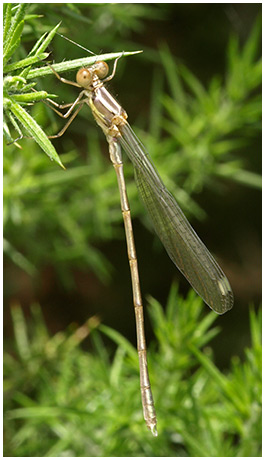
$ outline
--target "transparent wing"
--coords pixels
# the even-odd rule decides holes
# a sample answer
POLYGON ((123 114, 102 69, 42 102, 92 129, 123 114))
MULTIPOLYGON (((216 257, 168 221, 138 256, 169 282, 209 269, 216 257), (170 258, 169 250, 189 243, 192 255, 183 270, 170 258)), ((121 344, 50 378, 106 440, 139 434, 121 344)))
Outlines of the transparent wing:
POLYGON ((194 289, 215 312, 222 314, 231 309, 233 305, 233 294, 227 278, 217 263, 191 226, 174 198, 166 188, 161 179, 145 149, 131 128, 128 123, 120 127, 122 134, 120 142, 133 164, 135 171, 135 176, 138 190, 150 217, 156 232, 161 240, 171 259, 186 278, 194 289))

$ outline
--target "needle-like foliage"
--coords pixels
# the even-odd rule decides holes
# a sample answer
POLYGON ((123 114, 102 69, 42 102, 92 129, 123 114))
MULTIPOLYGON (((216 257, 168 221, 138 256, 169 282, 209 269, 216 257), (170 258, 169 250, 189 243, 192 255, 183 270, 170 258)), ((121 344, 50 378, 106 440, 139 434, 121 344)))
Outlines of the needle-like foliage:
POLYGON ((38 305, 32 306, 32 321, 27 325, 20 306, 14 305, 12 309, 16 349, 5 354, 4 382, 5 398, 5 456, 81 457, 135 456, 252 457, 261 456, 261 315, 250 311, 251 347, 245 350, 245 356, 242 362, 235 357, 226 373, 220 372, 214 363, 214 358, 209 342, 220 330, 212 325, 217 316, 212 312, 202 317, 202 302, 192 290, 184 301, 173 285, 165 312, 157 301, 150 299, 149 312, 157 341, 150 345, 148 357, 152 384, 157 411, 159 435, 155 440, 144 425, 140 400, 137 350, 126 339, 114 330, 100 324, 95 316, 79 327, 72 325, 68 330, 51 336, 47 331, 38 305), (112 359, 102 340, 106 334, 116 343, 117 349, 112 359), (85 351, 81 345, 90 338, 93 351, 85 351))

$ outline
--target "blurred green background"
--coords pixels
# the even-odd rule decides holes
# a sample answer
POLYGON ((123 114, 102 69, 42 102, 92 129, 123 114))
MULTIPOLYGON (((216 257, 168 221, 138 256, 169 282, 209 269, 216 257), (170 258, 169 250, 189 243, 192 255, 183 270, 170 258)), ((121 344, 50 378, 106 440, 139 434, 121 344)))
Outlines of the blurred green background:
MULTIPOLYGON (((24 58, 43 33, 49 31, 62 21, 59 32, 96 53, 144 50, 141 54, 120 59, 115 77, 107 86, 127 112, 130 123, 150 153, 166 185, 174 195, 199 235, 220 263, 230 282, 235 296, 233 311, 215 320, 221 331, 211 342, 216 364, 222 370, 228 369, 232 355, 243 359, 245 347, 250 346, 249 304, 259 307, 261 296, 261 196, 260 192, 261 150, 261 82, 260 57, 261 5, 255 4, 28 4, 21 42, 10 62, 24 58)), ((6 350, 12 353, 14 347, 13 324, 23 320, 12 320, 11 307, 19 304, 29 325, 32 320, 32 304, 39 303, 50 335, 56 334, 74 324, 81 325, 89 318, 96 315, 103 324, 113 328, 135 345, 135 330, 129 269, 115 174, 108 158, 108 148, 104 137, 86 106, 63 136, 53 142, 66 171, 51 161, 31 139, 20 140, 21 151, 14 144, 4 147, 4 323, 6 350)), ((187 296, 189 285, 172 263, 152 230, 137 194, 132 167, 124 157, 129 199, 131 206, 143 297, 150 294, 165 307, 172 282, 178 282, 180 296, 187 296)), ((194 450, 181 439, 171 435, 169 451, 161 445, 156 451, 131 448, 130 452, 116 447, 109 451, 86 451, 86 455, 163 455, 214 455, 212 450, 201 452, 194 450)), ((39 101, 26 109, 48 134, 58 133, 65 122, 39 101)), ((50 63, 86 57, 86 52, 56 35, 48 48, 50 63)), ((77 90, 49 75, 38 80, 36 89, 58 95, 58 102, 71 102, 77 97, 77 90)), ((14 455, 59 455, 60 450, 39 452, 37 446, 28 451, 13 448, 10 439, 18 427, 7 428, 8 452, 14 455)), ((155 345, 153 325, 146 313, 147 342, 155 345)), ((9 367, 9 391, 19 383, 9 367)), ((112 340, 103 337, 104 343, 113 354, 115 349, 112 340)), ((63 77, 74 80, 76 72, 63 73, 63 77)), ((16 408, 19 399, 15 398, 8 410, 16 408)), ((255 455, 255 451, 250 449, 241 455, 255 455)), ((87 351, 92 349, 88 339, 84 346, 87 351)), ((202 317, 209 313, 205 305, 202 317)), ((84 455, 76 450, 71 455, 84 455)))

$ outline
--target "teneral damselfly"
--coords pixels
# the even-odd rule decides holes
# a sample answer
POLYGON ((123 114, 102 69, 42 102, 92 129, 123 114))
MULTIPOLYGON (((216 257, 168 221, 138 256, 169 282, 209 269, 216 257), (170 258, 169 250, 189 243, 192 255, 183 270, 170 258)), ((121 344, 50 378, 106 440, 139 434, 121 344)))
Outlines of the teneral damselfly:
POLYGON ((147 426, 157 436, 155 411, 148 373, 144 327, 143 307, 141 295, 137 260, 132 227, 131 216, 123 171, 121 147, 125 150, 134 167, 135 177, 138 190, 157 233, 172 260, 187 279, 193 288, 216 313, 222 314, 231 309, 233 305, 233 294, 228 281, 222 270, 195 232, 184 215, 172 194, 167 190, 160 177, 147 152, 127 121, 127 113, 103 85, 115 75, 118 58, 114 62, 113 73, 108 77, 108 65, 103 61, 97 61, 89 67, 80 69, 77 73, 75 82, 64 79, 51 67, 54 73, 60 81, 82 89, 76 100, 71 104, 60 105, 50 100, 53 105, 53 109, 62 116, 69 119, 63 129, 56 135, 49 137, 54 138, 61 136, 85 104, 89 106, 96 121, 103 131, 109 145, 109 154, 116 172, 120 195, 121 206, 124 222, 132 283, 137 335, 137 345, 140 367, 140 384, 144 416, 147 426), (69 107, 68 111, 63 115, 58 109, 69 107))

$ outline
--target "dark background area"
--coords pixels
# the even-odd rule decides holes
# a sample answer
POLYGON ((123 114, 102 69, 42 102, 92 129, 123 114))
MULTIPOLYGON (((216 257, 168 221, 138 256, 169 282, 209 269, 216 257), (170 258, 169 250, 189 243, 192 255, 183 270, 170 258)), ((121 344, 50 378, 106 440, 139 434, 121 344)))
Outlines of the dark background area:
MULTIPOLYGON (((142 127, 148 131, 150 95, 150 81, 157 65, 152 50, 157 50, 162 43, 167 43, 173 55, 190 69, 205 86, 216 73, 225 78, 227 44, 232 33, 236 34, 244 44, 261 9, 261 4, 244 4, 148 4, 155 17, 141 18, 141 25, 123 36, 124 49, 143 49, 148 53, 149 61, 141 60, 141 55, 128 58, 111 83, 111 88, 128 113, 130 122, 133 126, 136 120, 146 120, 142 127)), ((241 185, 225 181, 224 186, 227 191, 224 200, 205 189, 193 197, 206 212, 208 218, 203 221, 192 220, 192 224, 211 252, 216 255, 231 284, 235 298, 234 309, 216 320, 224 332, 212 341, 218 365, 225 368, 233 354, 241 355, 245 346, 249 344, 249 303, 259 306, 261 299, 261 196, 260 191, 241 185)), ((74 287, 66 291, 52 266, 43 266, 37 277, 33 280, 7 259, 4 262, 4 297, 5 309, 4 324, 7 337, 12 338, 12 330, 9 307, 13 302, 20 302, 27 313, 32 302, 39 301, 49 329, 53 333, 68 326, 72 322, 81 324, 91 315, 98 315, 103 323, 115 328, 135 343, 135 326, 130 277, 125 240, 116 241, 97 245, 109 260, 113 268, 111 283, 107 285, 100 282, 91 271, 73 269, 74 287)), ((143 298, 150 294, 165 306, 172 280, 178 280, 183 296, 187 293, 189 286, 157 241, 137 219, 133 221, 143 298)), ((117 28, 117 43, 109 43, 103 33, 95 36, 95 44, 87 43, 86 38, 87 24, 69 20, 66 9, 57 3, 43 14, 54 16, 54 25, 61 20, 67 36, 97 53, 120 51, 120 37, 123 33, 121 24, 117 28)), ((259 173, 261 169, 261 139, 256 139, 251 148, 241 151, 245 169, 259 173)), ((69 56, 60 56, 61 37, 55 37, 53 45, 53 59, 58 63, 62 58, 71 59, 83 56, 85 52, 68 43, 69 56)), ((72 140, 79 148, 83 141, 69 130, 64 137, 54 143, 58 152, 64 152, 68 136, 72 136, 72 140)), ((88 4, 81 10, 87 18, 93 18, 93 4, 88 4)), ((145 315, 148 342, 153 336, 147 313, 145 315)), ((81 131, 86 132, 86 114, 81 120, 81 131)), ((107 155, 107 145, 102 135, 102 151, 107 155)), ((129 4, 115 4, 120 8, 126 8, 129 14, 129 4)), ((38 13, 42 14, 42 4, 38 4, 38 13)), ((88 155, 81 147, 81 155, 88 155)))

